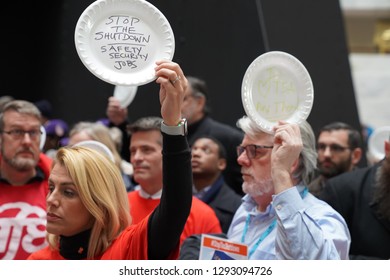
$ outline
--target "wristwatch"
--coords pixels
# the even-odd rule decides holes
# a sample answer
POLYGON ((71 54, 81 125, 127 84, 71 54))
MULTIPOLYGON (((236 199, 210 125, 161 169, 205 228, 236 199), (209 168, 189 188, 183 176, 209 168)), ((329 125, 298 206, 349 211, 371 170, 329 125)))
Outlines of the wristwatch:
POLYGON ((187 134, 187 121, 184 117, 177 125, 178 126, 169 126, 165 124, 164 123, 162 120, 161 124, 161 131, 169 135, 179 135, 186 136, 187 134))

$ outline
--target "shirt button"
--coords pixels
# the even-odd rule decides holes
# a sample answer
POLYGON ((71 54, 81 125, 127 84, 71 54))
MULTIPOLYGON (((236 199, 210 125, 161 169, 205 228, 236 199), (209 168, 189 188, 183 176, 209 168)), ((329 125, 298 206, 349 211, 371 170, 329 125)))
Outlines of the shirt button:
POLYGON ((277 211, 278 210, 281 210, 282 208, 282 206, 280 204, 276 206, 277 211))

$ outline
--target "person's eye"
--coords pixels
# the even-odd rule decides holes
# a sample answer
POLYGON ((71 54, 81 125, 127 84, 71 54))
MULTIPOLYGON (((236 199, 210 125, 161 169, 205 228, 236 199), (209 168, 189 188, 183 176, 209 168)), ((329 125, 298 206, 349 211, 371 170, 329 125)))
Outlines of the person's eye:
POLYGON ((250 157, 255 158, 256 156, 261 154, 261 149, 256 148, 256 146, 252 145, 248 145, 247 147, 247 151, 250 156, 250 157))
POLYGON ((319 144, 318 147, 319 150, 325 150, 326 146, 323 144, 319 144))
POLYGON ((16 136, 22 136, 23 135, 24 137, 24 131, 22 130, 13 130, 12 133, 16 136))
POLYGON ((54 190, 54 186, 53 185, 49 185, 48 187, 49 193, 52 193, 54 190))
POLYGON ((148 147, 146 147, 142 149, 142 153, 147 154, 149 154, 153 152, 153 149, 148 147))
POLYGON ((263 157, 267 152, 268 151, 264 148, 259 148, 261 149, 256 149, 254 152, 254 157, 263 157))
POLYGON ((337 145, 333 145, 332 147, 331 145, 331 149, 337 152, 343 151, 344 150, 343 147, 337 145))
POLYGON ((71 198, 75 196, 75 192, 72 190, 67 190, 67 189, 63 191, 64 195, 67 197, 71 198))
POLYGON ((40 133, 40 131, 36 130, 32 130, 34 131, 30 131, 29 134, 33 137, 35 137, 39 135, 40 133))

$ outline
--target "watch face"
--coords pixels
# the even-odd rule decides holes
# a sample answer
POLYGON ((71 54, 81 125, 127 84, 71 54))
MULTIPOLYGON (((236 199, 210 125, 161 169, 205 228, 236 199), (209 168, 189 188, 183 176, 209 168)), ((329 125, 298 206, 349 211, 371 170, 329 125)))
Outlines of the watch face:
POLYGON ((181 124, 182 122, 183 130, 183 136, 187 135, 188 130, 187 127, 187 120, 184 118, 183 117, 181 124))

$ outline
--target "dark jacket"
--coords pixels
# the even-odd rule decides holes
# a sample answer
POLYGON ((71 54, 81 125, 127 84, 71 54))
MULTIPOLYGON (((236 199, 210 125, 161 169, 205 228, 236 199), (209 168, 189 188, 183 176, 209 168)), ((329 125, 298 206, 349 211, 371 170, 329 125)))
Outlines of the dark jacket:
POLYGON ((201 199, 201 200, 209 205, 215 211, 216 215, 220 222, 221 227, 223 232, 227 233, 228 230, 234 215, 236 211, 241 204, 241 196, 234 192, 224 181, 223 176, 221 176, 212 186, 207 192, 201 199))
POLYGON ((373 193, 375 186, 375 176, 378 168, 381 164, 381 162, 373 166, 355 170, 335 177, 328 180, 320 196, 320 198, 328 203, 343 216, 347 223, 351 236, 350 259, 390 259, 390 221, 380 217, 377 212, 377 205, 373 200, 373 193))

